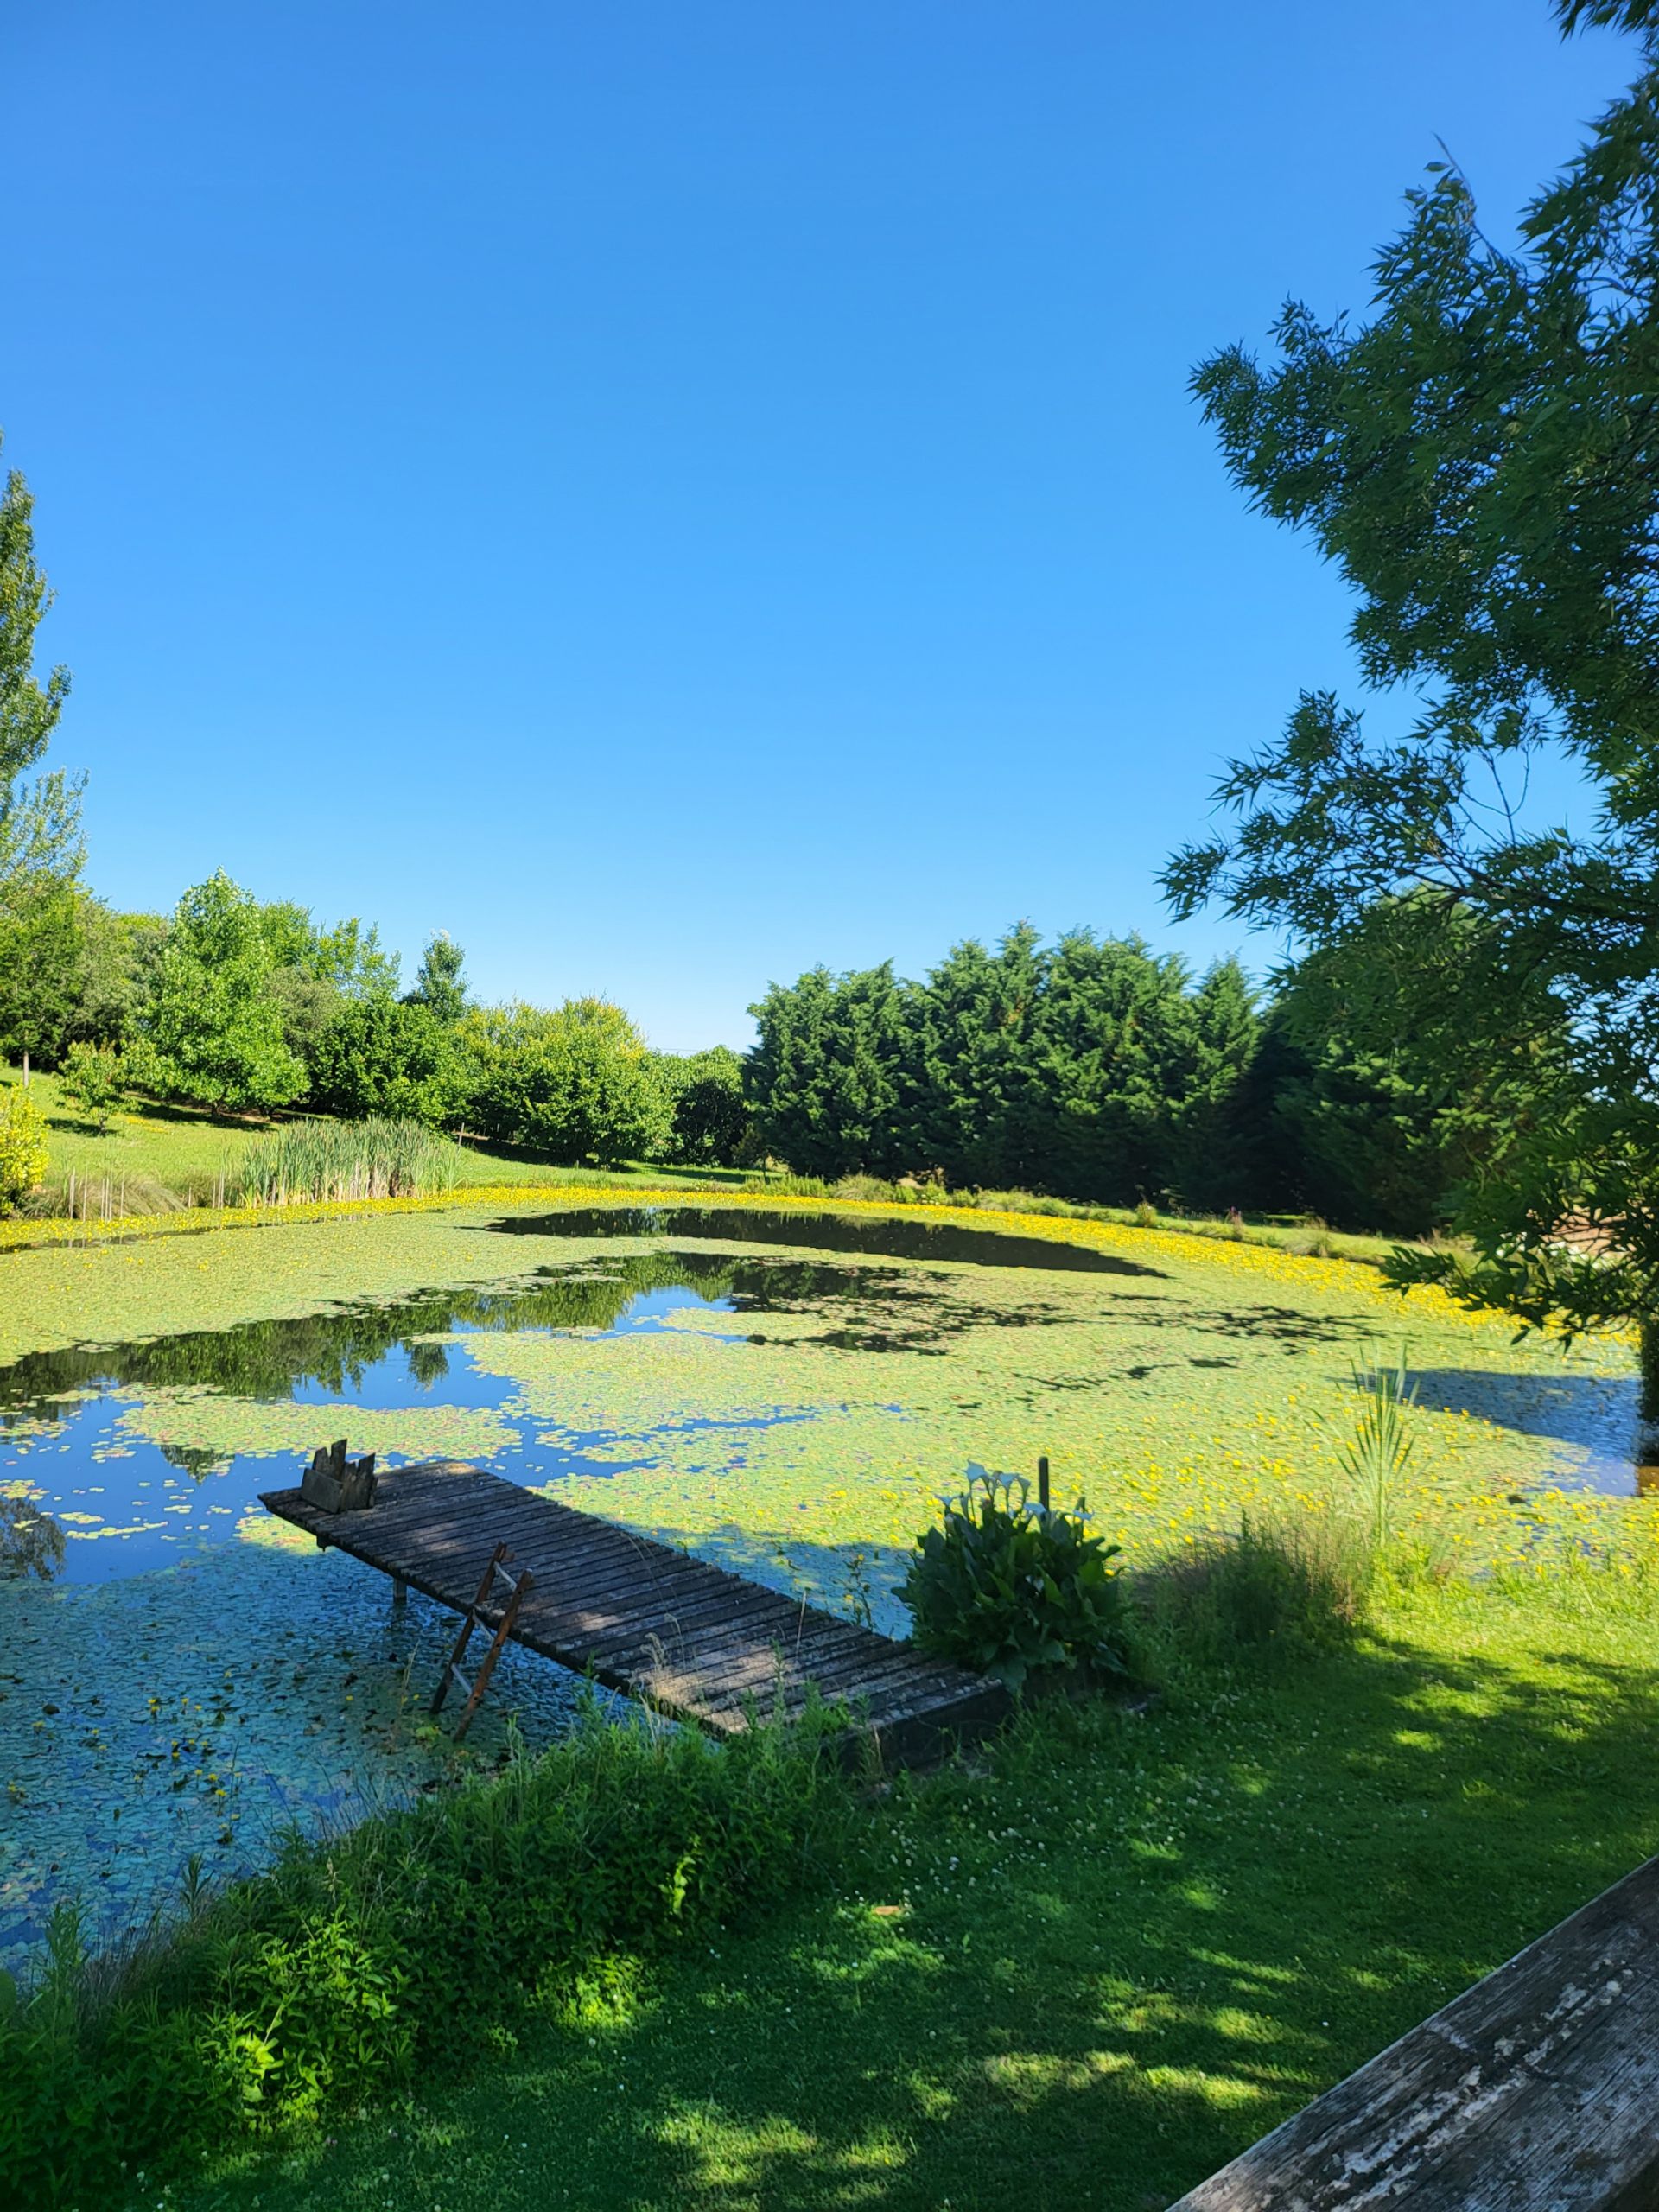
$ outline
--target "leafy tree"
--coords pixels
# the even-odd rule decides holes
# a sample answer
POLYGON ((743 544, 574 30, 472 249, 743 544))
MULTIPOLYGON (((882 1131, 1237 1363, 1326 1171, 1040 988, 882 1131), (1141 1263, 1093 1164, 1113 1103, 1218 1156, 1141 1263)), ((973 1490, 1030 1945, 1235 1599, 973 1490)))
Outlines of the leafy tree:
POLYGON ((469 1013, 457 1032, 462 1054, 465 1110, 470 1126, 483 1136, 532 1146, 562 1162, 596 1161, 606 1165, 660 1154, 670 1141, 670 1095, 643 1038, 622 1009, 599 999, 584 997, 548 1011, 522 1002, 469 1013))
POLYGON ((0 502, 0 880, 17 868, 73 874, 79 864, 78 786, 55 772, 28 784, 22 780, 43 758, 69 689, 68 671, 59 666, 41 683, 34 673, 35 636, 52 597, 34 556, 33 500, 21 472, 10 471, 0 502))
POLYGON ((1045 1072, 1052 1118, 1043 1150, 1020 1179, 1084 1198, 1124 1205, 1159 1191, 1176 1196, 1182 1155, 1178 1138, 1197 1084, 1198 1034, 1185 969, 1177 958, 1153 956, 1141 939, 1097 939, 1085 931, 1062 938, 1054 953, 1042 1015, 1045 1072))
POLYGON ((396 991, 399 964, 397 956, 382 950, 376 926, 365 927, 357 917, 343 919, 327 930, 318 925, 309 910, 287 900, 262 906, 261 921, 272 962, 270 990, 282 1009, 284 1043, 310 1067, 324 1029, 344 1002, 365 996, 390 996, 396 991))
POLYGON ((346 918, 326 930, 315 922, 310 910, 285 900, 262 906, 259 915, 275 971, 289 969, 329 984, 346 996, 391 995, 396 992, 399 966, 398 956, 382 950, 377 925, 365 926, 358 917, 346 918))
POLYGON ((803 1173, 834 1176, 855 1171, 901 1173, 906 1167, 904 1141, 912 1089, 913 992, 895 982, 890 963, 836 979, 823 967, 809 972, 791 987, 774 984, 752 1009, 760 1033, 747 1064, 747 1077, 760 1142, 803 1173))
POLYGON ((111 1115, 126 1096, 129 1086, 119 1054, 109 1046, 79 1042, 69 1046, 59 1078, 59 1091, 96 1121, 100 1135, 107 1132, 111 1115))
POLYGON ((52 870, 29 868, 0 874, 0 1051, 22 1060, 26 1077, 31 1060, 52 1064, 58 1056, 81 998, 84 948, 79 897, 73 880, 52 870))
POLYGON ((50 1051, 61 1034, 74 995, 76 932, 71 887, 83 859, 79 831, 79 785, 56 771, 29 779, 48 748, 69 687, 67 671, 58 667, 41 683, 34 671, 35 634, 52 596, 34 555, 33 501, 21 473, 11 471, 0 498, 0 1049, 22 1055, 26 1083, 31 1058, 50 1051))
POLYGON ((120 913, 77 886, 79 955, 74 1004, 65 1031, 65 1043, 84 1042, 120 1048, 138 1026, 141 1012, 149 997, 168 925, 165 918, 152 915, 120 913))
POLYGON ((459 1021, 468 1009, 462 949, 442 931, 428 942, 408 1003, 423 1006, 441 1021, 452 1024, 459 1021))
POLYGON ((1237 959, 1229 957, 1214 963, 1186 999, 1191 1038, 1171 1142, 1169 1185, 1183 1202, 1200 1210, 1260 1205, 1262 1150, 1249 1117, 1250 1080, 1262 1043, 1262 1023, 1254 989, 1237 959))
POLYGON ((1236 346, 1202 364, 1193 381, 1234 477, 1262 512, 1309 531, 1357 594, 1352 632, 1368 683, 1410 696, 1415 719, 1404 736, 1381 737, 1331 694, 1304 694, 1281 741, 1230 766, 1219 792, 1240 817, 1232 833, 1177 855, 1165 880, 1178 912, 1218 896, 1237 914, 1281 925, 1345 970, 1356 1040, 1374 1054, 1408 1050, 1436 1084, 1493 1104, 1497 1138, 1468 1178, 1459 1211, 1478 1256, 1469 1268, 1446 1254, 1398 1257, 1395 1281, 1440 1280, 1465 1301, 1568 1329, 1635 1318, 1644 1331, 1651 1413, 1659 1402, 1659 47, 1653 7, 1592 3, 1559 8, 1564 24, 1609 23, 1643 34, 1639 74, 1566 170, 1523 213, 1519 252, 1501 251, 1479 230, 1471 188, 1454 167, 1437 165, 1376 266, 1376 307, 1368 322, 1324 324, 1297 305, 1279 320, 1279 359, 1265 366, 1236 346), (1523 802, 1529 770, 1551 754, 1594 795, 1581 823, 1541 825, 1523 802), (1376 988, 1371 917, 1382 911, 1404 953, 1376 988), (1504 1093, 1525 1090, 1527 1110, 1507 1118, 1504 1093))
POLYGON ((310 1102, 321 1110, 353 1120, 374 1116, 421 1120, 431 1126, 443 1126, 455 1117, 461 1107, 461 1059, 452 1032, 423 1005, 378 995, 342 1001, 320 1033, 312 1056, 310 1102))
POLYGON ((672 1102, 671 1158, 686 1165, 730 1166, 739 1163, 751 1135, 752 1116, 743 1092, 743 1063, 736 1052, 723 1046, 683 1057, 660 1056, 659 1065, 672 1102))
POLYGON ((1054 1164, 1047 1156, 1052 1139, 1039 1030, 1051 963, 1033 928, 1022 922, 1007 933, 994 953, 975 939, 955 945, 912 1001, 912 1027, 916 1041, 916 1080, 910 1094, 903 1146, 906 1165, 937 1168, 953 1185, 1050 1185, 1054 1164))
POLYGON ((231 1109, 282 1105, 302 1095, 307 1081, 303 1065, 283 1041, 282 1007, 270 989, 274 964, 258 903, 220 871, 185 894, 175 913, 142 1033, 130 1058, 135 1081, 162 1095, 231 1109))

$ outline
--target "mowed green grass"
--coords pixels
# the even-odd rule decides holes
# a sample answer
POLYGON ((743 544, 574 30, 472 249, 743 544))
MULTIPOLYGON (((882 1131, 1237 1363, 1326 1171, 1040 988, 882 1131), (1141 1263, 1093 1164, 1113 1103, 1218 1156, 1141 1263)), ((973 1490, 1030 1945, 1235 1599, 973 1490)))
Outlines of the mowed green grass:
POLYGON ((889 2212, 1153 2212, 1654 1850, 1659 1840, 1659 1687, 1649 1591, 1586 1573, 1536 1586, 1456 1584, 1396 1599, 1352 1649, 1281 1675, 1189 1681, 1150 1716, 1049 1711, 977 1766, 906 1786, 870 1808, 861 1846, 813 1901, 778 1921, 571 1993, 510 2023, 499 2052, 461 2055, 459 2077, 263 2155, 169 2201, 200 2212, 308 2212, 387 2206, 449 2212, 563 2205, 630 2212, 861 2206, 889 2212))
MULTIPOLYGON (((149 1180, 199 1199, 211 1195, 219 1176, 233 1179, 236 1166, 273 1125, 260 1119, 147 1102, 116 1115, 105 1133, 61 1093, 54 1076, 35 1073, 29 1086, 31 1096, 46 1118, 49 1153, 48 1184, 60 1186, 70 1173, 95 1183, 149 1180)), ((515 1147, 472 1147, 464 1185, 615 1183, 619 1172, 562 1166, 539 1160, 515 1147)), ((741 1171, 713 1169, 685 1170, 630 1164, 620 1172, 647 1173, 654 1182, 743 1182, 741 1171)), ((22 1079, 18 1071, 0 1069, 0 1098, 22 1079)))

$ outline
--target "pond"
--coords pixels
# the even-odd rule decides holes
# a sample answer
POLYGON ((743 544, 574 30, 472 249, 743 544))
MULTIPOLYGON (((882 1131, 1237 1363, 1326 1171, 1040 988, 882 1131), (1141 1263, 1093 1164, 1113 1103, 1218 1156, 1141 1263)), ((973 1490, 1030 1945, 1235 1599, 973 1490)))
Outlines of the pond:
MULTIPOLYGON (((1352 1270, 1125 1232, 1103 1249, 948 1221, 703 1208, 456 1209, 423 1217, 168 1240, 177 1250, 105 1249, 35 1270, 38 1311, 85 1316, 108 1341, 38 1343, 0 1368, 0 1448, 14 1574, 0 1584, 0 1945, 25 1955, 57 1899, 81 1897, 96 1927, 115 1932, 169 1899, 193 1855, 213 1875, 256 1864, 284 1825, 345 1821, 503 1755, 512 1731, 534 1745, 569 1725, 578 1688, 545 1662, 512 1653, 462 1755, 424 1717, 454 1619, 416 1598, 395 1612, 385 1579, 270 1521, 257 1493, 292 1480, 302 1457, 340 1434, 393 1465, 435 1454, 470 1459, 902 1634, 896 1590, 906 1542, 975 1465, 1029 1470, 1046 1451, 1062 1497, 1080 1493, 1133 1554, 1235 1520, 1242 1507, 1316 1484, 1351 1408, 1354 1363, 1399 1351, 1400 1311, 1352 1270), (123 1313, 189 1324, 116 1338, 108 1320, 123 1313), (293 1287, 298 1255, 315 1287, 308 1301, 293 1287), (118 1272, 143 1265, 139 1297, 118 1272)), ((1504 1333, 1414 1314, 1410 1351, 1422 1409, 1418 1502, 1473 1543, 1525 1539, 1545 1494, 1631 1489, 1628 1359, 1511 1348, 1504 1333)))

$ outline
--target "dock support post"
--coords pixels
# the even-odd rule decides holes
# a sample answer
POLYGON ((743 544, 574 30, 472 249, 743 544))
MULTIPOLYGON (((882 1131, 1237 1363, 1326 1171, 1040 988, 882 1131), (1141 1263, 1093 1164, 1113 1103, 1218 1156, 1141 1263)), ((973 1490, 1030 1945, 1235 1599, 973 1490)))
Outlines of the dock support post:
POLYGON ((407 1602, 408 1588, 406 1581, 394 1574, 393 1578, 392 1601, 394 1607, 402 1608, 407 1602))

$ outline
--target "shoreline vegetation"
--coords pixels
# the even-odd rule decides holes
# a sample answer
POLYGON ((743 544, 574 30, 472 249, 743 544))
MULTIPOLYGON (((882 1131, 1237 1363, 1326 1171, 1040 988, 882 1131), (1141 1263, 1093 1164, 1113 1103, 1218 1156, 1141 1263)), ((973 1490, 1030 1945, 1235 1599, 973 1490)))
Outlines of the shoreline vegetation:
MULTIPOLYGON (((270 1122, 187 1110, 151 1102, 123 1113, 106 1132, 93 1132, 60 1099, 53 1077, 36 1073, 29 1089, 48 1120, 54 1179, 31 1210, 0 1219, 0 1251, 331 1217, 333 1211, 474 1202, 512 1202, 565 1191, 597 1203, 683 1198, 690 1192, 741 1204, 881 1211, 927 1207, 955 1220, 1097 1223, 1118 1229, 1148 1230, 1377 1268, 1403 1240, 1332 1230, 1319 1221, 1280 1217, 1210 1216, 1082 1203, 1023 1191, 950 1190, 932 1180, 849 1176, 832 1182, 771 1167, 680 1166, 642 1160, 610 1167, 562 1166, 509 1145, 454 1144, 421 1130, 418 1150, 447 1153, 442 1186, 324 1200, 285 1198, 278 1175, 265 1173, 267 1195, 238 1204, 229 1198, 241 1182, 261 1179, 261 1154, 276 1155, 304 1132, 316 1131, 340 1157, 344 1176, 360 1151, 365 1177, 372 1177, 373 1126, 296 1115, 270 1122)), ((0 1069, 0 1095, 19 1077, 0 1069)))

